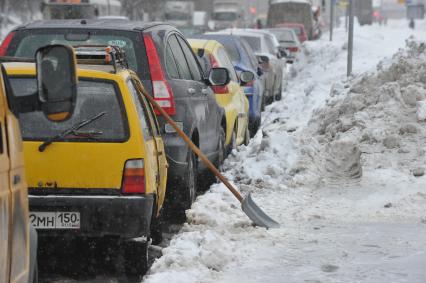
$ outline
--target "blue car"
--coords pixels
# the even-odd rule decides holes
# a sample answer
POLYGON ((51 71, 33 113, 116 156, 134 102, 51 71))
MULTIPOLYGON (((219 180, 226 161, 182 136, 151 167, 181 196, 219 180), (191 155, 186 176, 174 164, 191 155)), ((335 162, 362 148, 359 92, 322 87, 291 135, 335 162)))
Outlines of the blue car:
POLYGON ((251 83, 248 84, 243 87, 250 104, 249 119, 250 136, 254 136, 260 126, 261 120, 261 113, 264 109, 264 79, 263 73, 259 66, 258 61, 252 49, 245 40, 237 36, 209 33, 197 37, 197 38, 210 39, 220 42, 225 48, 228 54, 231 59, 235 69, 239 75, 243 71, 252 71, 255 75, 255 80, 251 83))

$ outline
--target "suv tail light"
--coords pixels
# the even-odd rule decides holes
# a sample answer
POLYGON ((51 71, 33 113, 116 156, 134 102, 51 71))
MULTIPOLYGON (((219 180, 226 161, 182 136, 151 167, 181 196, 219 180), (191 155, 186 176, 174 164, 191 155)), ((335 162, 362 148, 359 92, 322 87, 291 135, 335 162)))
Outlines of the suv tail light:
POLYGON ((15 32, 10 32, 7 36, 3 41, 0 47, 0 56, 6 56, 7 50, 15 34, 15 32))
MULTIPOLYGON (((168 82, 165 77, 158 54, 158 53, 153 40, 150 35, 144 34, 143 36, 151 75, 153 90, 153 94, 154 98, 159 105, 164 109, 167 114, 171 115, 175 115, 176 113, 175 103, 173 93, 169 83, 168 82)), ((157 116, 159 114, 156 110, 157 116)))
MULTIPOLYGON (((225 86, 213 86, 211 87, 215 94, 225 94, 229 93, 229 90, 227 85, 223 85, 225 86)), ((209 54, 209 58, 212 68, 215 68, 220 67, 218 62, 215 57, 211 54, 209 54)))
POLYGON ((145 182, 144 159, 137 159, 135 160, 130 160, 126 161, 123 176, 122 189, 122 193, 127 194, 142 193, 146 193, 145 186, 145 182))

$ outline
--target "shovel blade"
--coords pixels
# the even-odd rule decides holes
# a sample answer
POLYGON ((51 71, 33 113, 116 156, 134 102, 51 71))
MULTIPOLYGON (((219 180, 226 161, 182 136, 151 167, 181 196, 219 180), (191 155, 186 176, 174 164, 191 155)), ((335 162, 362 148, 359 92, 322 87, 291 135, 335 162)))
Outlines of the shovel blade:
POLYGON ((243 200, 241 204, 242 208, 244 212, 252 221, 256 226, 267 228, 279 228, 280 224, 271 218, 265 213, 261 210, 253 200, 250 193, 243 200))

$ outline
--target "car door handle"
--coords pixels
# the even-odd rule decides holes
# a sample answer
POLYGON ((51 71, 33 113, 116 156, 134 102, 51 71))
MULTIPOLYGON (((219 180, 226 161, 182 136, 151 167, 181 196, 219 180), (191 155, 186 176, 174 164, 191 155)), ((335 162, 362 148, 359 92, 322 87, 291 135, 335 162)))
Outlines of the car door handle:
POLYGON ((162 156, 163 155, 163 151, 158 151, 157 154, 157 156, 162 156))
POLYGON ((201 92, 202 92, 203 95, 207 95, 208 93, 208 89, 207 88, 203 88, 201 92))
POLYGON ((190 88, 187 90, 189 94, 195 94, 196 92, 197 91, 193 88, 190 88))

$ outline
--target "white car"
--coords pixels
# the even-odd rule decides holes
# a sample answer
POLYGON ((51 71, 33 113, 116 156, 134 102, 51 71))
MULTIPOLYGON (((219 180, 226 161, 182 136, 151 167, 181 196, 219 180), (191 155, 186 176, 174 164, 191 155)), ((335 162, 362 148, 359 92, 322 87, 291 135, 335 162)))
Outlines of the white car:
POLYGON ((250 45, 258 59, 261 67, 266 76, 265 81, 265 90, 264 97, 267 104, 275 100, 280 100, 282 96, 282 90, 285 89, 287 82, 286 60, 283 60, 284 56, 283 52, 280 52, 279 43, 275 35, 270 32, 265 30, 247 29, 227 29, 215 32, 219 34, 230 34, 238 36, 244 39, 250 45))
POLYGON ((285 49, 288 55, 287 58, 287 62, 289 63, 293 63, 297 56, 301 51, 302 50, 302 46, 294 30, 290 28, 271 28, 267 30, 271 32, 277 37, 277 38, 281 47, 281 48, 285 49))

